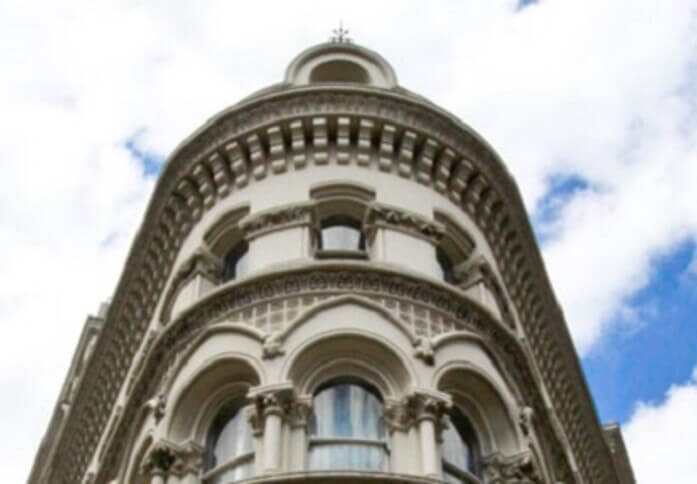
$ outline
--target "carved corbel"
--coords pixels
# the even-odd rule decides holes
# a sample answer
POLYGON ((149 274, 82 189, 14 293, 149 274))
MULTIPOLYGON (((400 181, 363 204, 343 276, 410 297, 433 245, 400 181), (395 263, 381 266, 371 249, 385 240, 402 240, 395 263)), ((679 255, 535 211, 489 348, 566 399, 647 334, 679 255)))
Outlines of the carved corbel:
POLYGON ((422 360, 425 364, 429 365, 433 365, 434 361, 434 349, 432 340, 426 336, 423 336, 416 339, 414 343, 415 350, 414 351, 414 356, 422 360))
POLYGON ((483 462, 483 469, 489 483, 494 484, 542 484, 542 478, 535 462, 530 452, 524 452, 513 456, 505 457, 501 453, 496 453, 486 457, 483 462))
POLYGON ((522 406, 519 411, 519 417, 518 421, 521 431, 525 437, 529 437, 532 430, 532 422, 534 414, 533 409, 529 406, 522 406))
POLYGON ((262 359, 272 359, 283 355, 285 352, 282 347, 284 342, 280 334, 278 333, 273 333, 266 336, 263 343, 262 350, 262 359))
POLYGON ((145 406, 151 411, 156 423, 159 423, 162 418, 165 414, 166 406, 166 397, 164 393, 160 393, 155 396, 147 401, 146 400, 145 406))

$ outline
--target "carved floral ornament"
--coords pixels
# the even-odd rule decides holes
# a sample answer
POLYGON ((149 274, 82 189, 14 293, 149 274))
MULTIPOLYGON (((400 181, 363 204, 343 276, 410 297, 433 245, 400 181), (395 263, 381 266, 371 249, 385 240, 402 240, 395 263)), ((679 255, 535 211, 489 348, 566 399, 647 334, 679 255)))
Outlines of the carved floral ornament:
MULTIPOLYGON (((573 346, 563 326, 563 317, 549 285, 520 197, 503 164, 475 133, 444 112, 411 96, 332 87, 332 92, 318 88, 277 93, 251 99, 220 115, 172 156, 166 165, 127 263, 91 365, 80 385, 75 406, 71 409, 54 463, 69 482, 77 482, 84 474, 107 423, 116 398, 146 332, 145 325, 149 322, 183 240, 202 214, 228 193, 269 175, 278 176, 289 169, 304 169, 314 164, 301 136, 289 149, 266 159, 257 131, 270 131, 272 123, 289 123, 289 129, 303 130, 303 122, 293 127, 298 118, 309 120, 315 141, 321 140, 327 117, 346 116, 360 128, 357 143, 347 147, 347 152, 355 153, 357 161, 387 158, 389 163, 364 163, 365 169, 383 169, 399 175, 396 163, 403 160, 401 173, 419 183, 427 183, 462 207, 481 228, 499 261, 506 286, 511 293, 555 411, 565 432, 578 428, 579 436, 569 441, 585 481, 611 481, 615 471, 573 353, 573 346), (416 135, 407 140, 430 140, 438 149, 397 150, 394 124, 416 135), (360 145, 360 140, 373 139, 380 139, 380 146, 360 145), (559 347, 561 357, 547 349, 559 347), (380 151, 384 143, 390 151, 380 151)), ((109 449, 107 461, 116 460, 109 449)))

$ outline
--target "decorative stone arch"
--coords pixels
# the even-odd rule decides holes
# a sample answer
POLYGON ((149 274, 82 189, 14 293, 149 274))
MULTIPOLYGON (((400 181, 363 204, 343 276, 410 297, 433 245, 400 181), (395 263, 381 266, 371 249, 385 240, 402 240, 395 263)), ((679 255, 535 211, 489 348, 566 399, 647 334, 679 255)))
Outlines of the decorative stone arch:
POLYGON ((467 361, 460 360, 449 362, 438 369, 434 376, 434 384, 438 390, 448 393, 452 396, 454 405, 469 419, 477 434, 482 456, 498 452, 507 455, 519 453, 522 449, 522 444, 516 425, 514 406, 506 397, 507 392, 503 391, 483 370, 467 361))
POLYGON ((250 388, 262 383, 263 374, 260 368, 249 356, 232 352, 217 355, 204 362, 200 369, 184 382, 179 393, 173 396, 171 410, 165 423, 166 437, 170 441, 179 443, 191 440, 201 445, 205 444, 205 439, 208 428, 219 408, 231 399, 244 397, 250 388))
POLYGON ((322 82, 347 82, 365 84, 375 87, 389 89, 397 87, 397 78, 393 69, 387 61, 377 53, 369 49, 352 44, 344 43, 326 43, 311 47, 300 53, 288 66, 285 77, 285 83, 296 86, 322 82))
POLYGON ((359 379, 376 388, 385 402, 394 401, 407 392, 413 383, 413 374, 408 368, 398 350, 382 337, 363 331, 333 330, 319 334, 305 343, 289 356, 289 363, 284 373, 287 380, 293 381, 299 394, 303 396, 310 396, 324 384, 330 381, 347 377, 359 379))
POLYGON ((329 299, 310 308, 302 313, 294 320, 288 324, 285 328, 278 336, 281 342, 287 340, 291 334, 304 324, 322 312, 340 306, 348 304, 355 304, 367 310, 375 313, 382 318, 388 323, 398 329, 412 345, 417 343, 417 339, 410 329, 404 322, 397 318, 382 306, 374 302, 367 298, 352 294, 348 294, 329 299))

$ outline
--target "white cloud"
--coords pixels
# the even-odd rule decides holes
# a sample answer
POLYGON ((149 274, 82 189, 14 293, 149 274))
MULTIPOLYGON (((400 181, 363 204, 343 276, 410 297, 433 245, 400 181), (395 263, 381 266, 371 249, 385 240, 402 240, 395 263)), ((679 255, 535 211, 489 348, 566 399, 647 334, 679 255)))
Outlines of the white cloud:
POLYGON ((623 428, 623 434, 637 482, 643 484, 666 482, 673 484, 691 484, 695 483, 694 458, 697 452, 697 416, 697 367, 695 367, 691 379, 683 385, 674 385, 667 391, 665 400, 660 403, 639 403, 629 421, 623 428))
POLYGON ((122 144, 137 133, 143 149, 164 155, 208 117, 260 87, 279 81, 289 60, 303 48, 325 39, 341 17, 357 42, 377 50, 392 62, 403 85, 434 100, 479 130, 503 156, 519 182, 528 207, 534 208, 545 192, 550 174, 575 173, 588 180, 594 189, 576 194, 553 223, 552 239, 544 255, 579 349, 586 351, 600 338, 631 293, 650 280, 650 260, 697 233, 697 213, 692 194, 697 178, 695 95, 695 2, 636 0, 628 9, 626 2, 601 0, 578 2, 543 1, 515 14, 516 0, 440 3, 355 1, 342 8, 330 2, 135 2, 73 1, 69 2, 6 1, 0 4, 0 168, 0 268, 0 319, 4 332, 0 358, 0 384, 17 395, 0 403, 4 432, 16 436, 0 444, 0 467, 7 482, 24 481, 61 384, 86 313, 110 296, 154 182, 122 144))

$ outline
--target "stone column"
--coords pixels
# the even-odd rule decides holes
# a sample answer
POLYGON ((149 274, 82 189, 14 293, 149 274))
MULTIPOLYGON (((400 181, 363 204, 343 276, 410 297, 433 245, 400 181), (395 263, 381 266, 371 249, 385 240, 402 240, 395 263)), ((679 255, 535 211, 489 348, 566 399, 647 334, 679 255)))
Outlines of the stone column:
POLYGON ((279 400, 276 395, 269 395, 264 398, 263 406, 264 428, 264 473, 273 473, 280 470, 281 456, 281 436, 283 409, 279 400))
POLYGON ((289 450, 288 463, 291 471, 297 471, 304 470, 305 466, 306 455, 308 448, 308 441, 309 427, 312 415, 312 396, 295 399, 291 404, 288 418, 290 429, 290 436, 291 440, 289 450))
POLYGON ((293 389, 291 384, 279 384, 253 389, 248 396, 254 403, 251 419, 256 421, 256 425, 263 436, 263 461, 262 472, 267 475, 281 471, 282 461, 282 425, 290 410, 293 398, 293 389))
POLYGON ((450 401, 446 395, 416 392, 410 398, 410 405, 419 433, 422 468, 422 473, 427 476, 436 478, 440 478, 442 474, 442 469, 438 444, 443 426, 443 418, 450 405, 450 401))

